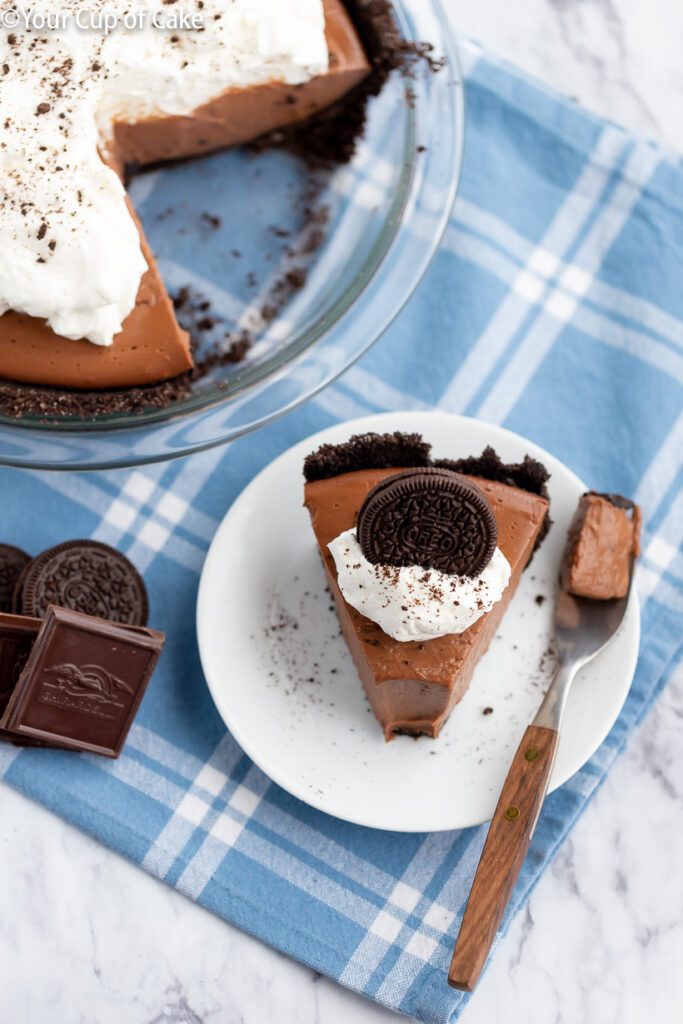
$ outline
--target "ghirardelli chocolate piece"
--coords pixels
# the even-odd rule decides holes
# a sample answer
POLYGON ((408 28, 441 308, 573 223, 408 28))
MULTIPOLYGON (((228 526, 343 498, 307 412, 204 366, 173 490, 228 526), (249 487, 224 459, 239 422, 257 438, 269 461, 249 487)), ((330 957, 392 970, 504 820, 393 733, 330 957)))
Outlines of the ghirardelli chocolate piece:
POLYGON ((13 738, 36 740, 52 745, 114 757, 118 756, 163 646, 164 633, 140 627, 124 626, 51 605, 47 612, 23 669, 0 719, 0 728, 9 731, 13 738))
POLYGON ((370 563, 397 566, 417 565, 451 574, 475 576, 485 568, 495 551, 497 540, 497 523, 492 509, 484 494, 477 486, 456 473, 446 469, 425 467, 410 470, 390 476, 379 484, 367 495, 358 514, 357 535, 363 553, 370 563))
POLYGON ((5 544, 0 544, 0 613, 10 612, 12 605, 12 596, 16 582, 22 570, 31 560, 30 556, 17 547, 5 544))
POLYGON ((103 543, 90 540, 74 540, 62 543, 41 553, 25 569, 15 588, 12 607, 15 612, 40 618, 44 616, 49 605, 55 605, 122 624, 144 626, 148 617, 148 598, 144 581, 131 562, 119 551, 103 543))

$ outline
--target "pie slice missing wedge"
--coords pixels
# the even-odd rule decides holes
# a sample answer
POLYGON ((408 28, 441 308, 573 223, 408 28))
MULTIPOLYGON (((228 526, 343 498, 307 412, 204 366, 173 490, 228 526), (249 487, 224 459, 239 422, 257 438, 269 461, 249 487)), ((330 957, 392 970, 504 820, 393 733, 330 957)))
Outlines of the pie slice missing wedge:
MULTIPOLYGON (((110 32, 80 31, 77 23, 56 33, 0 32, 0 112, 4 125, 3 145, 4 187, 0 199, 0 378, 36 385, 85 390, 134 387, 174 378, 193 366, 188 337, 176 321, 169 296, 119 180, 127 168, 189 158, 254 140, 263 135, 307 123, 314 115, 341 102, 373 73, 373 64, 343 0, 272 0, 257 6, 246 0, 210 0, 192 5, 207 24, 196 31, 180 33, 151 29, 110 32)), ((55 4, 54 15, 74 15, 77 6, 64 0, 55 4)), ((108 5, 122 19, 130 5, 123 0, 108 5)), ((187 205, 194 208, 201 198, 189 195, 187 205)))
MULTIPOLYGON (((548 475, 542 464, 528 458, 521 464, 505 466, 490 448, 480 458, 433 463, 427 446, 418 435, 365 435, 340 446, 326 446, 306 459, 304 504, 308 509, 344 634, 373 711, 389 740, 399 733, 437 737, 450 713, 466 692, 477 664, 485 653, 514 594, 523 571, 549 527, 549 501, 545 485, 548 475), (500 596, 463 631, 406 640, 397 640, 346 600, 340 588, 338 567, 327 545, 356 526, 361 505, 379 483, 408 469, 433 466, 444 468, 475 485, 488 500, 497 524, 497 545, 509 565, 509 579, 500 596)), ((397 570, 375 565, 375 575, 394 579, 397 570)), ((410 617, 410 608, 406 605, 406 618, 410 617)), ((384 590, 383 604, 389 603, 384 590)))

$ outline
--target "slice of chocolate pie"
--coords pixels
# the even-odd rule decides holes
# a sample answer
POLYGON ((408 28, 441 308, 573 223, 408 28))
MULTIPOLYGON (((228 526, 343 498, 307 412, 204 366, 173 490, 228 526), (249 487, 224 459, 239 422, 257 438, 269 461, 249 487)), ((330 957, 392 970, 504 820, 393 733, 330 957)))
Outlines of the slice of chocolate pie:
POLYGON ((550 527, 546 469, 528 456, 521 464, 505 465, 490 447, 481 456, 457 461, 431 459, 430 447, 419 435, 360 435, 341 445, 326 445, 305 459, 305 497, 344 634, 374 712, 389 741, 398 733, 437 735, 468 687, 475 667, 488 648, 530 558, 550 527))

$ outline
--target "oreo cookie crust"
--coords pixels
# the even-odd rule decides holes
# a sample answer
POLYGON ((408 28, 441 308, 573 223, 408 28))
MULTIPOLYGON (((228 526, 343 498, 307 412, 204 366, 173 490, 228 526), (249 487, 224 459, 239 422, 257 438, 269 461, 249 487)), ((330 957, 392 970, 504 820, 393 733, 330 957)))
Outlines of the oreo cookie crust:
MULTIPOLYGON (((461 474, 483 478, 513 486, 544 498, 550 502, 547 484, 550 474, 542 463, 526 455, 521 463, 503 463, 499 455, 490 445, 479 455, 457 460, 440 459, 431 461, 434 466, 450 469, 461 474)), ((546 537, 553 522, 548 511, 534 547, 534 553, 546 537)))
POLYGON ((346 442, 337 445, 325 444, 305 458, 304 465, 304 476, 307 482, 330 478, 346 473, 364 469, 426 466, 430 465, 430 445, 418 434, 395 432, 391 434, 368 433, 353 436, 346 442))
POLYGON ((364 555, 369 562, 399 567, 415 565, 453 575, 476 576, 486 567, 495 552, 498 532, 496 518, 486 497, 477 486, 449 469, 430 468, 414 469, 385 478, 367 495, 359 512, 357 525, 358 539, 364 555))
POLYGON ((604 499, 617 508, 625 511, 629 511, 635 509, 635 503, 633 500, 612 492, 600 492, 592 490, 584 493, 583 498, 592 495, 604 499))
POLYGON ((126 625, 146 626, 149 607, 147 591, 143 579, 129 560, 114 548, 100 542, 88 540, 75 540, 60 544, 43 552, 28 565, 15 591, 13 605, 20 614, 43 618, 51 604, 126 625))
POLYGON ((0 544, 0 612, 10 612, 12 605, 12 596, 17 581, 22 571, 31 561, 31 557, 22 550, 12 545, 0 544))

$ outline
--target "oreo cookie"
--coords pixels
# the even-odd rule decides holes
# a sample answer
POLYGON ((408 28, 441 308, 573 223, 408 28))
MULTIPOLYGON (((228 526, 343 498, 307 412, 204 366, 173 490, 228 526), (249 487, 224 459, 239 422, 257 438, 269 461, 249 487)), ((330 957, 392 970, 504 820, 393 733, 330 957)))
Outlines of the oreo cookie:
POLYGON ((115 549, 103 543, 89 540, 73 540, 58 545, 43 552, 27 565, 16 584, 11 606, 15 613, 41 618, 45 616, 49 605, 55 605, 125 625, 146 626, 149 607, 147 591, 143 579, 129 560, 115 549))
POLYGON ((23 614, 22 609, 22 604, 21 595, 23 586, 23 582, 32 563, 33 559, 29 559, 22 569, 16 580, 11 599, 11 613, 17 615, 23 614))
POLYGON ((31 561, 31 557, 22 550, 11 545, 0 544, 0 612, 10 612, 12 607, 12 596, 17 581, 22 571, 31 561))
POLYGON ((397 567, 416 565, 450 574, 476 576, 486 567, 495 552, 498 532, 496 519, 488 500, 478 487, 455 472, 440 468, 417 468, 386 477, 368 494, 359 512, 357 524, 357 535, 364 556, 373 564, 383 564, 397 567))

